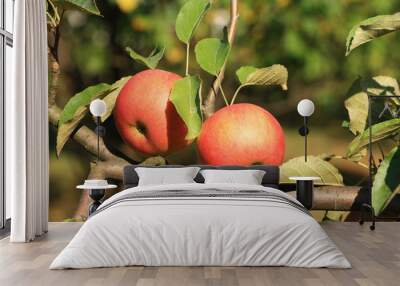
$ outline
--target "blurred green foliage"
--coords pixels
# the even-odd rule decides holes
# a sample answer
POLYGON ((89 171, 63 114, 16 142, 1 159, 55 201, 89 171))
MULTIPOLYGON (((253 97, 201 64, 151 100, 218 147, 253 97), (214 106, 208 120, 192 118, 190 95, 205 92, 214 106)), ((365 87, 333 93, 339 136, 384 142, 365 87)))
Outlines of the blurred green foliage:
MULTIPOLYGON (((325 110, 318 115, 323 118, 322 124, 326 121, 343 119, 345 112, 342 106, 346 91, 355 77, 362 75, 387 74, 395 77, 399 74, 396 63, 400 62, 400 54, 394 52, 399 42, 399 35, 388 35, 381 41, 377 41, 354 52, 352 56, 345 60, 345 40, 348 32, 353 25, 366 18, 379 14, 390 14, 400 9, 400 2, 395 0, 376 1, 348 0, 331 1, 327 0, 240 0, 239 5, 240 21, 229 64, 224 87, 232 93, 237 85, 233 72, 242 65, 267 66, 279 62, 289 68, 289 96, 275 89, 269 92, 270 96, 262 96, 266 91, 258 88, 247 91, 248 98, 241 97, 241 101, 253 101, 264 106, 268 109, 268 103, 283 100, 290 102, 285 109, 272 105, 269 109, 277 115, 291 114, 298 99, 302 97, 314 97, 319 108, 325 110)), ((74 81, 68 94, 78 91, 90 84, 101 82, 111 82, 122 76, 134 73, 143 68, 131 61, 124 50, 128 46, 133 47, 142 54, 147 54, 157 45, 166 47, 165 58, 159 67, 184 74, 185 47, 177 38, 174 31, 174 23, 179 9, 184 1, 124 0, 99 1, 98 5, 104 17, 97 17, 74 11, 69 12, 62 26, 64 70, 74 81)), ((196 33, 195 42, 207 36, 219 36, 223 27, 229 20, 229 0, 215 1, 205 20, 196 33)), ((190 65, 195 66, 193 56, 190 65)), ((197 66, 194 71, 202 73, 197 66)))
MULTIPOLYGON (((347 97, 346 93, 356 76, 388 75, 399 79, 400 53, 396 52, 400 42, 400 33, 393 33, 353 51, 351 57, 345 58, 345 40, 351 27, 366 18, 380 14, 392 14, 400 10, 400 1, 393 0, 239 0, 239 20, 237 34, 229 59, 224 85, 227 94, 230 98, 239 84, 234 72, 241 66, 250 65, 261 67, 279 63, 285 65, 289 72, 288 93, 276 88, 267 89, 255 87, 247 88, 237 100, 259 104, 277 116, 284 128, 287 136, 287 157, 302 153, 301 138, 293 131, 302 123, 296 111, 297 102, 303 98, 312 98, 316 104, 316 112, 310 121, 316 132, 312 136, 311 153, 345 153, 346 145, 352 137, 347 130, 338 127, 347 116, 343 103, 347 97), (322 147, 318 142, 325 142, 322 147)), ((88 86, 101 82, 112 83, 120 78, 141 71, 143 67, 131 60, 125 49, 129 45, 141 54, 149 54, 155 46, 166 46, 165 56, 158 67, 184 75, 185 69, 185 47, 176 37, 174 27, 176 16, 184 0, 106 0, 97 2, 103 17, 93 16, 76 11, 66 12, 61 31, 60 59, 62 74, 59 102, 61 107, 74 94, 88 86)), ((229 0, 216 1, 197 30, 193 42, 212 36, 221 37, 222 28, 229 22, 229 0)), ((70 143, 59 160, 66 165, 74 165, 77 160, 82 160, 80 164, 88 164, 87 155, 83 159, 70 155, 82 151, 80 147, 70 143)), ((208 85, 213 77, 205 73, 196 65, 193 51, 191 57, 191 72, 200 74, 208 85)), ((81 171, 64 189, 73 189, 78 180, 84 180, 89 169, 85 166, 81 171)), ((107 140, 119 140, 111 119, 107 123, 107 140)), ((55 214, 50 218, 57 220, 74 215, 68 211, 62 214, 55 214)), ((52 185, 53 198, 60 197, 58 189, 55 180, 52 185)), ((54 199, 51 206, 61 204, 54 199)), ((74 195, 73 203, 77 203, 78 197, 74 195)), ((60 167, 60 172, 67 171, 60 167)), ((52 157, 52 165, 56 159, 52 157)))

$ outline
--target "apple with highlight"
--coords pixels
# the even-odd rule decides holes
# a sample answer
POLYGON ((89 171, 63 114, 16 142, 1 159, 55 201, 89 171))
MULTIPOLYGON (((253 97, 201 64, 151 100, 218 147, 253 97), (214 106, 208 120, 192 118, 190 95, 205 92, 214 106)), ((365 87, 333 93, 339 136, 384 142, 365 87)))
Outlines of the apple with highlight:
POLYGON ((128 81, 122 89, 116 100, 114 111, 114 117, 116 126, 123 140, 134 149, 146 155, 165 155, 184 148, 192 142, 185 139, 187 132, 187 128, 185 124, 178 114, 169 97, 175 82, 182 78, 178 75, 170 72, 157 69, 150 69, 138 73, 133 76, 128 81))
POLYGON ((215 165, 279 165, 283 163, 285 150, 285 139, 283 130, 281 126, 274 116, 264 109, 254 104, 242 103, 225 107, 219 110, 206 120, 202 128, 198 141, 198 150, 201 158, 204 164, 215 165))

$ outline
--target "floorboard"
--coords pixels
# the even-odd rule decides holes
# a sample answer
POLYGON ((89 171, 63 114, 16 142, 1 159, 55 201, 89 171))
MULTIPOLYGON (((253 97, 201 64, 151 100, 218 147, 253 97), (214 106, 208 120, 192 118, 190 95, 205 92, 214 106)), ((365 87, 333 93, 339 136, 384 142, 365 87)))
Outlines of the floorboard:
POLYGON ((360 226, 356 223, 326 223, 322 225, 332 239, 344 253, 352 264, 353 268, 348 270, 336 269, 313 269, 278 267, 132 267, 77 270, 62 270, 52 271, 48 270, 48 266, 58 253, 64 248, 80 227, 82 223, 49 223, 49 233, 31 243, 26 244, 10 243, 8 238, 0 239, 0 286, 35 286, 58 285, 56 286, 91 285, 175 286, 226 286, 265 286, 270 285, 277 286, 284 285, 315 286, 323 285, 328 286, 342 285, 349 286, 396 286, 400 285, 398 278, 400 271, 400 222, 382 222, 377 224, 377 229, 373 232, 368 229, 368 225, 360 226))

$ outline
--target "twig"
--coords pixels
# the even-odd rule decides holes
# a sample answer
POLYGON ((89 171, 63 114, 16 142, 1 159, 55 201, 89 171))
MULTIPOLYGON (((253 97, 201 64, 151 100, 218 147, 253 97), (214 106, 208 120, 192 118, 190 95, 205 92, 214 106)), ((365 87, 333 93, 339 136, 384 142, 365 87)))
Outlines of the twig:
POLYGON ((349 160, 354 163, 364 168, 368 169, 369 167, 369 166, 359 161, 354 161, 346 157, 338 155, 335 155, 330 158, 335 159, 349 160))
POLYGON ((219 88, 223 97, 224 101, 227 107, 228 105, 229 107, 229 103, 222 87, 222 85, 219 85, 219 88))
POLYGON ((54 38, 52 46, 49 41, 48 45, 53 57, 55 58, 58 63, 58 51, 60 36, 60 26, 62 18, 64 14, 64 10, 63 9, 60 15, 58 12, 58 10, 50 0, 46 1, 50 4, 54 13, 54 17, 53 18, 49 12, 47 12, 47 13, 51 22, 50 28, 51 27, 50 31, 53 35, 54 38))
POLYGON ((60 24, 59 23, 61 18, 58 12, 58 10, 57 8, 51 0, 47 0, 47 3, 49 3, 49 8, 50 6, 54 14, 54 18, 48 10, 46 13, 47 15, 50 20, 51 23, 50 23, 53 28, 58 27, 56 26, 60 24))
MULTIPOLYGON (((226 66, 226 64, 224 64, 209 91, 203 106, 202 109, 204 114, 206 118, 210 117, 215 111, 215 100, 218 89, 221 84, 223 80, 226 66)), ((238 0, 230 0, 230 22, 228 36, 228 41, 230 45, 232 45, 236 34, 237 21, 239 16, 238 13, 238 0)))
POLYGON ((46 14, 51 23, 52 24, 49 26, 54 27, 56 26, 56 22, 54 18, 53 18, 49 12, 46 12, 46 14))
POLYGON ((185 75, 188 76, 189 74, 189 58, 190 48, 190 44, 189 41, 186 45, 186 64, 185 75))
MULTIPOLYGON (((48 52, 49 58, 49 71, 51 75, 51 80, 49 84, 49 92, 48 101, 49 109, 54 107, 56 104, 55 100, 57 93, 58 82, 60 73, 60 67, 50 47, 49 48, 48 52)), ((57 126, 58 119, 57 117, 55 124, 54 122, 53 124, 57 126)), ((49 118, 52 114, 54 118, 56 113, 55 111, 54 115, 53 115, 53 111, 49 116, 49 118)))
POLYGON ((54 39, 53 54, 55 58, 58 61, 59 60, 58 55, 58 49, 60 37, 60 32, 59 27, 58 25, 55 29, 54 39))
POLYGON ((236 98, 240 91, 243 87, 248 86, 248 84, 243 84, 239 86, 235 92, 232 98, 230 105, 233 105, 236 99, 236 98))

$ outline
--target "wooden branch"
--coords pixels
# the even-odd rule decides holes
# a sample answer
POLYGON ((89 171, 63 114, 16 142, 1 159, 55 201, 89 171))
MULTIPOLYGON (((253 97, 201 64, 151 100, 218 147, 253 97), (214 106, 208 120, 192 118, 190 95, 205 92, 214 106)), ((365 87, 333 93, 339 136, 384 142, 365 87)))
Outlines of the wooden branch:
MULTIPOLYGON (((59 64, 54 55, 50 47, 48 50, 48 55, 50 63, 49 65, 49 69, 51 76, 51 77, 49 85, 49 93, 48 100, 49 108, 55 106, 56 104, 55 97, 56 99, 58 83, 60 72, 60 68, 59 64)), ((57 117, 57 121, 58 123, 58 119, 57 117)))
POLYGON ((58 63, 59 59, 58 54, 58 50, 60 38, 60 28, 59 23, 55 29, 54 35, 54 39, 53 54, 58 63))
MULTIPOLYGON (((368 193, 361 187, 354 187, 346 186, 342 187, 328 186, 314 188, 312 210, 320 210, 343 211, 351 211, 360 210, 361 204, 367 200, 368 193)), ((296 197, 296 192, 289 192, 290 195, 296 197)))
MULTIPOLYGON (((222 67, 220 72, 216 78, 210 89, 202 107, 202 110, 205 117, 206 118, 210 117, 215 111, 215 98, 219 91, 219 87, 223 80, 226 67, 226 62, 222 67)), ((238 0, 230 0, 230 22, 228 34, 228 40, 231 46, 232 45, 236 34, 237 22, 239 16, 238 11, 238 0)))
POLYGON ((315 194, 313 202, 313 209, 328 210, 342 211, 359 210, 363 201, 365 203, 366 199, 367 192, 362 192, 365 190, 361 187, 338 187, 327 186, 323 187, 316 188, 315 194))

